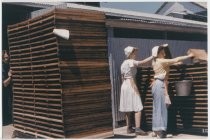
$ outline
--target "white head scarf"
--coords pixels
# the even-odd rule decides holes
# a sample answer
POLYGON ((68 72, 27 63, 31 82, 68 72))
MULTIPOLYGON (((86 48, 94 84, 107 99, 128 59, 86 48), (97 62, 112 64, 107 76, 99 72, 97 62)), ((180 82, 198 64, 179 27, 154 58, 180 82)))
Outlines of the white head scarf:
POLYGON ((153 57, 157 57, 158 53, 159 46, 156 46, 152 48, 152 55, 153 57))
POLYGON ((128 58, 135 48, 136 50, 137 48, 131 46, 127 46, 124 50, 126 57, 128 58))

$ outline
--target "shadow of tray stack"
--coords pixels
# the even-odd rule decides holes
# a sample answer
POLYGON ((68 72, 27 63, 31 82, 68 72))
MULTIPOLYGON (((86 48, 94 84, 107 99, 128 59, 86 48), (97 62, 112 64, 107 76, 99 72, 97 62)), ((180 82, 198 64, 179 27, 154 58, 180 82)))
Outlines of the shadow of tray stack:
POLYGON ((25 133, 31 134, 38 137, 51 138, 93 137, 107 137, 113 135, 111 107, 111 89, 107 51, 107 37, 105 25, 105 15, 101 12, 90 11, 75 9, 55 9, 50 12, 41 16, 13 25, 8 26, 8 35, 11 60, 10 67, 14 71, 13 82, 13 108, 14 126, 16 130, 25 133), (70 39, 66 40, 53 34, 53 29, 61 29, 59 28, 70 30, 70 39))

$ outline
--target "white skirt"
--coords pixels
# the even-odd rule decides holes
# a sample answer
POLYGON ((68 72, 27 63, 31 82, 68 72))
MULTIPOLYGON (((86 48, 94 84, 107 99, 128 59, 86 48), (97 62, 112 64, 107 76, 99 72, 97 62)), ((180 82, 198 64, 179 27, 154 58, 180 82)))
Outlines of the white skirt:
POLYGON ((143 107, 142 103, 141 98, 136 85, 133 79, 132 78, 130 79, 126 79, 124 80, 122 85, 121 87, 120 104, 120 109, 118 109, 122 112, 138 112, 142 110, 143 108, 143 107))

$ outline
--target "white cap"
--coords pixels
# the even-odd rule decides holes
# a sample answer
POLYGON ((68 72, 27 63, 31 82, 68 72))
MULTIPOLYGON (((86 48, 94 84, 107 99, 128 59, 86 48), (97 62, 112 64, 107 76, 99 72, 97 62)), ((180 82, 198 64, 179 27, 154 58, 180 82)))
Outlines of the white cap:
POLYGON ((127 46, 124 50, 126 57, 129 57, 131 53, 132 53, 134 49, 138 49, 136 48, 131 46, 127 46))
POLYGON ((70 35, 70 31, 65 29, 53 29, 53 33, 56 35, 65 39, 68 40, 70 35))
POLYGON ((168 44, 163 44, 162 46, 164 47, 168 47, 168 44))
POLYGON ((159 46, 156 46, 152 48, 152 55, 153 57, 157 57, 158 53, 159 46))

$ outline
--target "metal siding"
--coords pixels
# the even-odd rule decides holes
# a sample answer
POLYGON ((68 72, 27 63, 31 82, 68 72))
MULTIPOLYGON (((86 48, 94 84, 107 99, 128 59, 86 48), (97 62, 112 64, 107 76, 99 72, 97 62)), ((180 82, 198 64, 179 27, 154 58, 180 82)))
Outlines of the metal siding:
POLYGON ((112 87, 112 103, 113 121, 113 125, 114 127, 117 126, 117 122, 121 120, 124 120, 124 116, 122 112, 121 114, 119 111, 119 96, 121 84, 120 75, 120 69, 119 69, 123 59, 124 59, 122 53, 118 53, 118 51, 115 50, 115 48, 118 48, 119 52, 121 52, 124 51, 120 48, 118 46, 120 46, 119 43, 119 41, 113 41, 113 38, 108 38, 109 42, 108 48, 109 58, 110 72, 112 87), (118 47, 116 47, 112 47, 112 46, 116 46, 118 47), (119 60, 120 61, 115 61, 115 60, 119 60))
MULTIPOLYGON (((151 55, 151 50, 155 45, 159 45, 164 43, 168 43, 171 51, 172 57, 178 57, 176 56, 186 55, 187 50, 190 48, 194 48, 205 49, 207 52, 207 42, 203 41, 189 41, 169 40, 165 40, 145 39, 141 39, 121 38, 117 38, 109 37, 108 39, 109 41, 108 48, 110 68, 110 73, 112 84, 112 109, 114 114, 113 115, 114 127, 117 127, 117 122, 125 119, 124 117, 124 113, 119 112, 119 106, 121 82, 121 78, 120 67, 122 63, 125 58, 124 53, 124 48, 128 46, 129 45, 139 48, 139 49, 137 56, 137 60, 141 60, 151 55)), ((187 63, 191 62, 189 59, 188 61, 184 61, 187 63)), ((151 64, 146 64, 148 65, 144 65, 144 66, 148 66, 151 64)))

